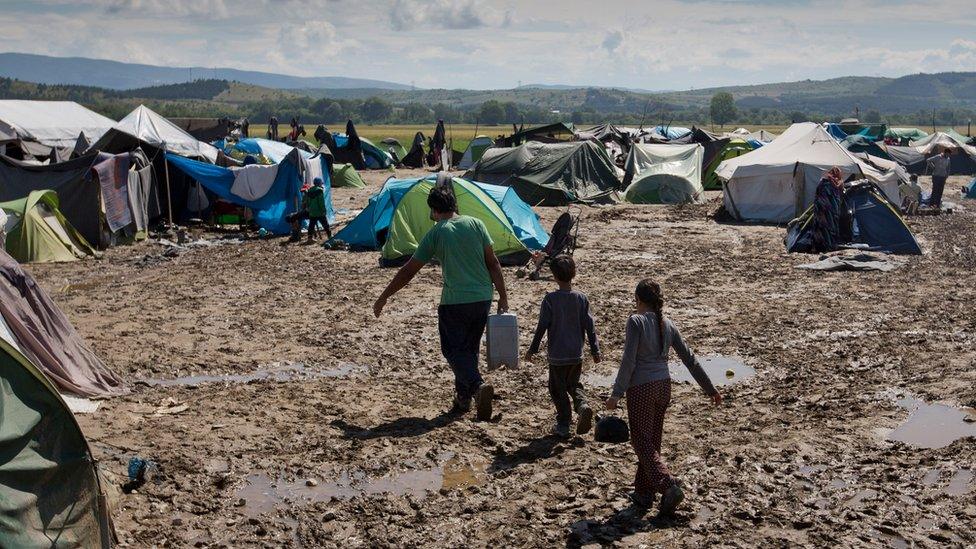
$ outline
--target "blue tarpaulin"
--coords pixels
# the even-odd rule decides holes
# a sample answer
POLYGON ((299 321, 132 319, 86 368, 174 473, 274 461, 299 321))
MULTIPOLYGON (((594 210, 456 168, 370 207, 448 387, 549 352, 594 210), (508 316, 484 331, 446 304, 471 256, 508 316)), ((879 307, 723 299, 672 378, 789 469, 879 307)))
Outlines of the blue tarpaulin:
MULTIPOLYGON (((296 211, 300 203, 303 180, 297 164, 290 161, 281 163, 275 166, 261 166, 256 168, 260 169, 277 170, 273 183, 264 195, 253 200, 247 200, 231 192, 238 172, 234 169, 222 167, 167 153, 166 158, 170 164, 198 182, 209 191, 225 201, 252 209, 258 226, 276 234, 288 234, 291 229, 290 224, 285 220, 285 216, 296 211)), ((326 201, 330 222, 334 219, 330 185, 325 182, 326 201)))
POLYGON ((298 150, 301 155, 306 158, 311 158, 313 153, 296 148, 284 143, 272 140, 261 138, 248 138, 239 140, 233 145, 233 149, 252 155, 262 154, 273 163, 278 164, 293 151, 298 150))

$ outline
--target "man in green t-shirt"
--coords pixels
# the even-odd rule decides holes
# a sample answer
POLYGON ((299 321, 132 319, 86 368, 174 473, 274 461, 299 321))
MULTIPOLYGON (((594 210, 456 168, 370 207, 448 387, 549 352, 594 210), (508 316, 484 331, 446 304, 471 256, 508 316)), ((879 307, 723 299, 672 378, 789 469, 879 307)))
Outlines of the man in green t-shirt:
POLYGON ((476 399, 477 419, 485 421, 491 418, 493 386, 484 383, 478 370, 480 344, 486 325, 495 287, 499 291, 498 312, 508 311, 507 293, 500 264, 492 249, 492 241, 483 222, 475 218, 457 214, 456 198, 449 183, 432 188, 427 201, 435 225, 424 237, 409 262, 400 269, 374 304, 374 314, 379 317, 389 297, 407 285, 420 269, 433 258, 442 264, 443 285, 438 314, 441 350, 454 372, 456 395, 452 409, 453 413, 465 413, 470 409, 471 399, 476 399))

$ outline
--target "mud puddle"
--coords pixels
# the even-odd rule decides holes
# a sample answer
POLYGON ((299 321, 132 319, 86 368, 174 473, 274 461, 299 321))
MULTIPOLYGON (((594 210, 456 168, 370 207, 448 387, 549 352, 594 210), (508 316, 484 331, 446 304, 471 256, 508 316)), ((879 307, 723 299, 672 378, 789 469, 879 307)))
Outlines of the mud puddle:
POLYGON ((441 465, 423 469, 409 470, 382 477, 372 478, 362 471, 344 471, 335 480, 310 482, 305 479, 290 481, 281 478, 275 479, 265 473, 254 473, 247 476, 245 484, 237 490, 234 497, 244 501, 243 507, 246 514, 253 516, 272 512, 281 503, 298 501, 309 503, 351 499, 360 496, 377 496, 386 494, 396 496, 412 496, 420 499, 432 492, 462 488, 478 485, 483 481, 484 464, 469 465, 452 456, 441 465))
MULTIPOLYGON (((709 378, 716 387, 723 387, 743 382, 754 377, 756 373, 755 369, 745 364, 740 358, 718 355, 699 357, 701 364, 709 378)), ((585 385, 597 387, 611 387, 616 379, 616 371, 609 373, 588 372, 583 376, 585 385)), ((689 370, 684 365, 680 364, 669 364, 669 370, 672 381, 682 383, 696 383, 689 370)))
POLYGON ((961 438, 976 436, 976 423, 972 423, 976 416, 976 410, 962 409, 943 404, 930 404, 912 395, 900 394, 894 399, 897 406, 910 411, 909 417, 888 435, 887 440, 901 442, 920 448, 933 449, 942 448, 961 438))
POLYGON ((276 363, 247 374, 205 375, 199 375, 187 376, 169 379, 153 379, 141 380, 138 382, 152 386, 196 386, 213 383, 243 384, 260 381, 283 382, 305 379, 345 377, 368 372, 368 367, 346 362, 332 368, 320 369, 312 369, 300 363, 276 363))

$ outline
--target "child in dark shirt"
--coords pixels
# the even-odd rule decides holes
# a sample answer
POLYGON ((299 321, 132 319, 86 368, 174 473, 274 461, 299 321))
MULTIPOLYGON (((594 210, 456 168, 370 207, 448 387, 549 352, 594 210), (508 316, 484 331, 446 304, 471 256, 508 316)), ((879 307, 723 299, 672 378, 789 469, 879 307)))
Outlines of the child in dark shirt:
POLYGON ((538 352, 543 335, 548 333, 547 346, 547 355, 549 367, 549 392, 556 407, 557 415, 554 434, 568 438, 572 412, 575 408, 577 415, 577 434, 587 433, 592 427, 593 411, 586 403, 584 390, 580 380, 582 367, 584 336, 588 341, 594 362, 600 362, 600 351, 586 294, 573 290, 572 281, 576 274, 575 262, 571 256, 561 255, 552 259, 549 266, 560 289, 549 293, 543 299, 537 328, 532 342, 525 358, 531 361, 533 355, 538 352))

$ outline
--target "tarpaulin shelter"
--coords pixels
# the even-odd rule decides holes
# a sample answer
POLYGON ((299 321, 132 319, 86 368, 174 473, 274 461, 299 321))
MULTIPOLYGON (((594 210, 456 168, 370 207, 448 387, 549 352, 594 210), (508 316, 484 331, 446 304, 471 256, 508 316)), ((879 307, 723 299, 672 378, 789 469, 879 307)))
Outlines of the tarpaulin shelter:
POLYGON ((361 188, 365 187, 365 183, 360 175, 351 164, 335 164, 331 180, 331 184, 332 188, 345 187, 361 188))
POLYGON ((126 393, 123 381, 105 365, 88 347, 64 314, 28 273, 9 255, 0 250, 0 322, 3 326, 0 334, 44 372, 60 392, 81 397, 99 397, 126 393))
POLYGON ((654 127, 652 131, 665 137, 670 140, 679 139, 692 132, 691 128, 666 125, 660 125, 655 127, 654 127))
MULTIPOLYGON (((873 182, 863 181, 852 185, 845 190, 842 201, 841 236, 845 241, 840 246, 866 246, 871 250, 881 251, 896 254, 920 255, 922 251, 917 241, 899 213, 899 208, 886 197, 884 192, 873 182)), ((805 253, 812 251, 814 219, 814 209, 812 205, 802 216, 790 223, 785 240, 787 251, 805 253)))
POLYGON ((906 146, 912 141, 916 141, 926 137, 928 133, 917 128, 892 127, 887 129, 884 135, 884 139, 890 139, 898 142, 897 145, 906 146))
POLYGON ((58 208, 58 196, 53 190, 31 192, 27 197, 17 200, 0 203, 0 207, 7 215, 5 248, 7 252, 18 261, 24 263, 55 262, 73 261, 83 257, 95 255, 95 251, 79 232, 71 225, 58 208))
MULTIPOLYGON (((385 264, 401 263, 413 254, 424 235, 434 226, 426 200, 438 177, 433 175, 425 178, 399 180, 390 178, 359 215, 334 236, 334 240, 346 243, 354 250, 382 250, 381 257, 385 264)), ((535 213, 508 188, 482 184, 455 177, 451 181, 458 205, 458 213, 478 218, 484 223, 493 241, 494 252, 505 262, 520 263, 526 261, 527 249, 541 249, 548 241, 548 236, 541 226, 535 213)))
POLYGON ((195 138, 202 141, 209 142, 227 137, 231 131, 231 121, 227 118, 192 118, 171 117, 167 118, 174 124, 195 138))
POLYGON ((96 139, 100 137, 116 124, 114 121, 71 101, 0 100, 0 132, 16 136, 22 140, 36 142, 52 147, 73 148, 80 133, 84 132, 89 139, 96 139))
POLYGON ((533 127, 528 129, 521 127, 513 127, 513 134, 503 138, 495 144, 501 147, 513 147, 528 142, 536 141, 546 143, 553 143, 572 140, 576 139, 577 132, 572 124, 561 122, 557 123, 533 127))
POLYGON ((486 150, 494 146, 494 142, 491 138, 484 135, 479 135, 470 141, 461 158, 457 166, 458 169, 466 170, 470 168, 481 159, 486 150))
POLYGON ((884 143, 874 141, 867 137, 855 134, 856 135, 850 135, 841 141, 841 146, 850 152, 855 153, 866 153, 878 157, 890 160, 892 159, 884 147, 884 143))
POLYGON ((556 206, 577 202, 614 202, 614 193, 620 183, 616 174, 616 169, 603 147, 592 140, 566 143, 548 143, 530 142, 513 148, 499 147, 486 150, 483 156, 465 175, 465 179, 513 187, 522 199, 531 205, 556 206))
POLYGON ((412 142, 410 150, 407 153, 401 160, 402 166, 413 168, 423 168, 425 163, 424 160, 426 153, 424 149, 425 141, 425 137, 423 133, 418 131, 416 132, 412 142))
MULTIPOLYGON (((910 146, 927 158, 940 154, 947 149, 951 150, 950 159, 950 175, 967 175, 976 174, 976 147, 968 144, 968 138, 951 129, 943 132, 936 132, 916 141, 912 141, 910 146)), ((927 163, 920 163, 909 167, 910 171, 919 174, 926 173, 927 163)))
POLYGON ((576 133, 579 140, 595 140, 603 143, 612 157, 629 154, 635 135, 612 124, 601 124, 576 133))
POLYGON ((301 187, 314 177, 321 177, 325 184, 327 212, 330 223, 335 220, 331 197, 331 181, 323 160, 314 158, 307 163, 296 148, 277 165, 252 165, 240 167, 222 167, 170 154, 165 157, 171 165, 218 197, 234 204, 252 209, 257 225, 275 234, 288 234, 292 228, 285 218, 288 214, 297 211, 301 196, 301 187), (310 174, 309 168, 318 170, 310 174))
POLYGON ((704 191, 701 181, 702 163, 704 148, 699 144, 635 144, 631 149, 625 164, 624 193, 624 200, 631 203, 653 203, 676 204, 699 202, 704 201, 704 191))
POLYGON ((734 219, 764 222, 785 223, 798 216, 812 204, 816 186, 824 172, 835 166, 841 169, 845 179, 852 175, 877 182, 892 202, 900 202, 898 174, 893 171, 883 172, 856 158, 846 150, 820 125, 813 123, 799 123, 793 125, 770 144, 740 157, 723 161, 716 170, 716 175, 724 181, 724 207, 734 219))
POLYGON ((77 230, 88 243, 98 245, 101 239, 101 191, 99 185, 91 179, 91 170, 97 161, 98 155, 90 152, 78 158, 55 164, 37 166, 0 155, 0 201, 10 201, 26 198, 32 191, 52 190, 56 192, 59 199, 59 209, 72 226, 77 230))
POLYGON ((112 546, 113 530, 105 494, 102 490, 95 460, 76 419, 55 387, 38 366, 7 341, 0 337, 0 384, 2 388, 0 423, 0 455, 4 456, 0 471, 0 545, 7 547, 68 547, 107 548, 112 546))

